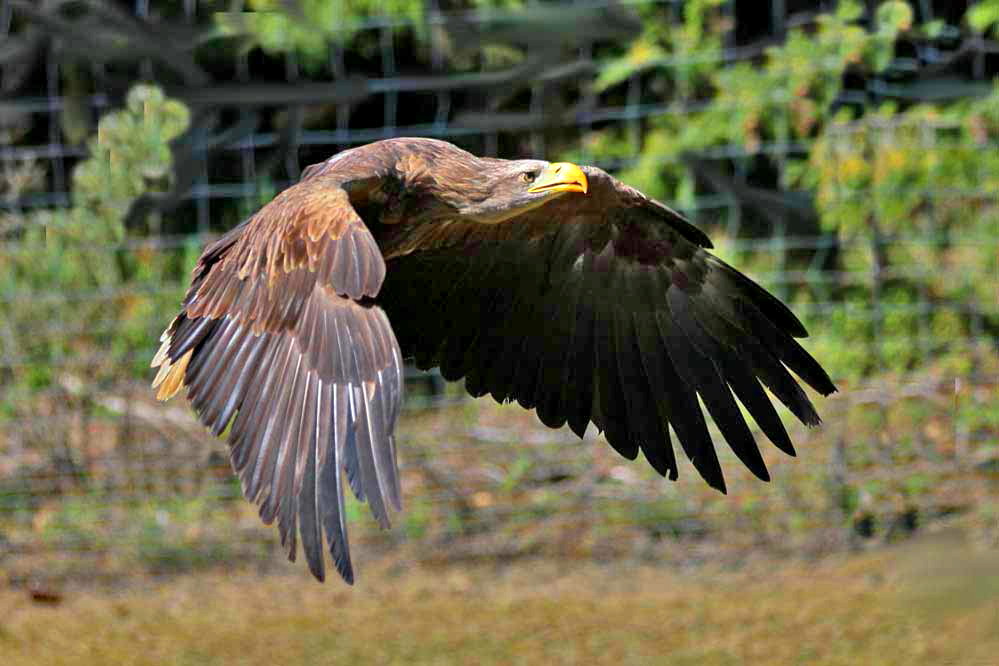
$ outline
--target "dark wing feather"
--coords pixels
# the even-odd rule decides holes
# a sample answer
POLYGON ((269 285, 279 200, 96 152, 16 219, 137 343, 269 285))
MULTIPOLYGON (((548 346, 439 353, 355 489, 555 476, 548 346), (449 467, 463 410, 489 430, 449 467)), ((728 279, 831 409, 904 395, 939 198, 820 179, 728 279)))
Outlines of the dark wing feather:
POLYGON ((252 218, 207 248, 199 262, 182 311, 164 334, 162 347, 154 360, 161 399, 183 388, 203 423, 217 436, 229 428, 230 458, 248 499, 257 503, 264 523, 277 522, 288 557, 294 561, 299 536, 311 572, 321 581, 324 577, 323 538, 328 542, 336 569, 349 582, 353 581, 343 504, 345 482, 368 504, 381 526, 389 525, 389 507, 401 508, 393 431, 402 398, 401 353, 385 313, 369 301, 379 292, 386 268, 375 241, 354 210, 340 180, 312 171, 307 179, 283 192, 252 218))
POLYGON ((738 458, 760 479, 770 477, 737 398, 778 448, 793 454, 792 442, 762 386, 766 386, 807 425, 819 423, 813 406, 787 368, 823 395, 836 390, 821 366, 793 339, 806 334, 803 326, 779 300, 707 251, 711 241, 677 214, 596 169, 586 169, 591 191, 586 195, 570 194, 496 226, 459 222, 395 230, 386 250, 388 277, 379 299, 395 323, 403 351, 424 368, 439 364, 446 378, 465 377, 469 392, 536 408, 543 423, 556 427, 566 423, 580 436, 591 421, 604 432, 609 443, 625 457, 635 458, 640 450, 656 471, 675 480, 678 468, 668 427, 673 429, 681 448, 708 483, 724 492, 725 482, 700 404, 704 405, 738 458))

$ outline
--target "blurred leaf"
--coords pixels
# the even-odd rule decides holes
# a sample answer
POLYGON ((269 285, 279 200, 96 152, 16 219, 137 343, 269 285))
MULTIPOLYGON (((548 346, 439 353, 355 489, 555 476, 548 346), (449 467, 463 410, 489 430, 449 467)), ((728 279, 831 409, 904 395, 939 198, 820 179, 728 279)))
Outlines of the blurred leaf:
POLYGON ((940 18, 923 24, 923 32, 929 39, 937 39, 942 35, 947 26, 946 22, 940 18))
POLYGON ((879 31, 889 33, 893 36, 899 32, 907 31, 913 27, 914 13, 909 3, 902 0, 890 0, 881 4, 876 11, 876 22, 879 31))
POLYGON ((665 58, 668 54, 656 44, 646 39, 640 39, 633 43, 625 55, 604 65, 593 85, 596 92, 601 92, 612 86, 626 80, 636 73, 665 58))
POLYGON ((856 21, 862 17, 864 9, 862 4, 856 0, 843 0, 837 4, 836 13, 836 18, 844 22, 856 21))
POLYGON ((981 0, 968 9, 967 20, 969 26, 977 32, 984 35, 988 31, 990 27, 993 27, 993 32, 999 34, 999 0, 981 0))
MULTIPOLYGON (((184 132, 190 119, 187 109, 154 87, 141 85, 128 92, 124 107, 101 117, 96 133, 86 143, 90 156, 77 164, 72 173, 72 204, 70 208, 34 211, 24 216, 24 232, 15 243, 0 246, 0 259, 5 265, 4 279, 0 279, 0 316, 9 330, 5 352, 31 371, 21 374, 14 383, 36 393, 55 385, 57 377, 71 376, 93 391, 108 377, 119 379, 122 372, 145 372, 145 363, 136 358, 148 352, 159 312, 181 294, 181 262, 137 238, 126 250, 123 217, 134 200, 152 187, 168 187, 172 177, 170 141, 184 132)), ((33 400, 18 404, 18 410, 33 410, 33 400)))

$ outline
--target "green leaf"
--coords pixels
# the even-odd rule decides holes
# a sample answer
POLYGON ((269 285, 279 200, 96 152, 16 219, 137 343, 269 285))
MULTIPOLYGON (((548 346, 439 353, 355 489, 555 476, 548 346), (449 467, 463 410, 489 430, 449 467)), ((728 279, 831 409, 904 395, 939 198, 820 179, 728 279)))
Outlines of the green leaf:
POLYGON ((842 0, 838 3, 835 14, 835 17, 841 21, 846 22, 856 21, 862 17, 864 9, 862 4, 856 0, 842 0))
MULTIPOLYGON (((982 0, 969 9, 967 13, 967 21, 969 26, 976 32, 983 35, 988 31, 989 27, 994 25, 999 24, 999 0, 982 0)), ((999 32, 999 25, 992 31, 999 32)))
POLYGON ((912 27, 914 19, 914 13, 909 3, 902 0, 889 0, 878 7, 875 19, 879 32, 888 32, 892 34, 908 30, 912 27))
POLYGON ((937 19, 923 24, 922 29, 924 34, 931 39, 935 39, 941 36, 947 25, 945 21, 941 19, 937 19))
POLYGON ((645 39, 640 39, 634 42, 625 55, 609 62, 602 67, 600 73, 593 85, 596 92, 601 92, 628 79, 634 74, 664 59, 668 54, 659 46, 645 39))

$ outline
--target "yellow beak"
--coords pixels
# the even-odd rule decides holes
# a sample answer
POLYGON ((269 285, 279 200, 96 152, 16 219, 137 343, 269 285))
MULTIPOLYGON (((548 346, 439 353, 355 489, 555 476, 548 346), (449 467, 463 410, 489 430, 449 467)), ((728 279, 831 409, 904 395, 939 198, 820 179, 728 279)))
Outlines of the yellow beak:
POLYGON ((527 191, 531 193, 546 192, 575 192, 586 193, 588 189, 588 182, 585 174, 580 167, 571 163, 561 162, 559 163, 551 163, 538 177, 527 191))

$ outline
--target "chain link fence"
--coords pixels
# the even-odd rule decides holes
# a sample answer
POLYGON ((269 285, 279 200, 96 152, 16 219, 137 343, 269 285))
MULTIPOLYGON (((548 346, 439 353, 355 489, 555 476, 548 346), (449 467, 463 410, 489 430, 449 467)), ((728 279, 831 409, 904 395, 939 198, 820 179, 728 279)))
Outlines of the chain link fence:
POLYGON ((832 20, 847 2, 746 2, 530 2, 474 8, 435 2, 399 3, 399 14, 358 15, 288 42, 307 5, 292 4, 276 39, 250 2, 0 2, 0 262, 0 396, 0 557, 12 583, 50 578, 97 579, 216 566, 281 567, 275 530, 263 527, 230 472, 225 444, 206 435, 184 402, 155 403, 146 367, 179 300, 198 249, 297 178, 303 167, 344 148, 394 136, 439 136, 485 156, 566 158, 607 168, 683 210, 711 233, 723 254, 794 305, 814 335, 805 345, 833 369, 841 393, 820 402, 821 429, 791 428, 799 457, 764 452, 775 481, 762 485, 718 447, 730 486, 726 497, 704 487, 688 464, 675 484, 617 456, 592 430, 581 444, 568 430, 549 431, 517 406, 471 399, 433 373, 408 372, 406 411, 398 432, 406 509, 391 532, 379 532, 361 505, 348 503, 359 550, 434 561, 538 555, 645 558, 686 564, 719 559, 736 562, 755 552, 808 555, 892 540, 950 519, 967 521, 976 537, 995 544, 999 361, 996 354, 999 238, 999 120, 990 79, 999 71, 999 48, 988 32, 968 28, 975 3, 874 3, 832 20), (75 170, 96 152, 91 138, 115 132, 129 117, 98 126, 98 118, 127 106, 126 97, 136 82, 152 83, 186 109, 182 126, 159 161, 148 157, 167 145, 164 137, 147 139, 137 190, 107 217, 58 217, 84 200, 75 170), (807 61, 808 51, 837 20, 892 45, 884 63, 807 61), (787 89, 763 92, 738 86, 785 63, 787 89), (796 69, 812 67, 805 88, 836 87, 833 97, 795 92, 796 69), (881 33, 888 5, 909 7, 895 31, 881 33), (734 125, 740 136, 711 129, 734 125))

